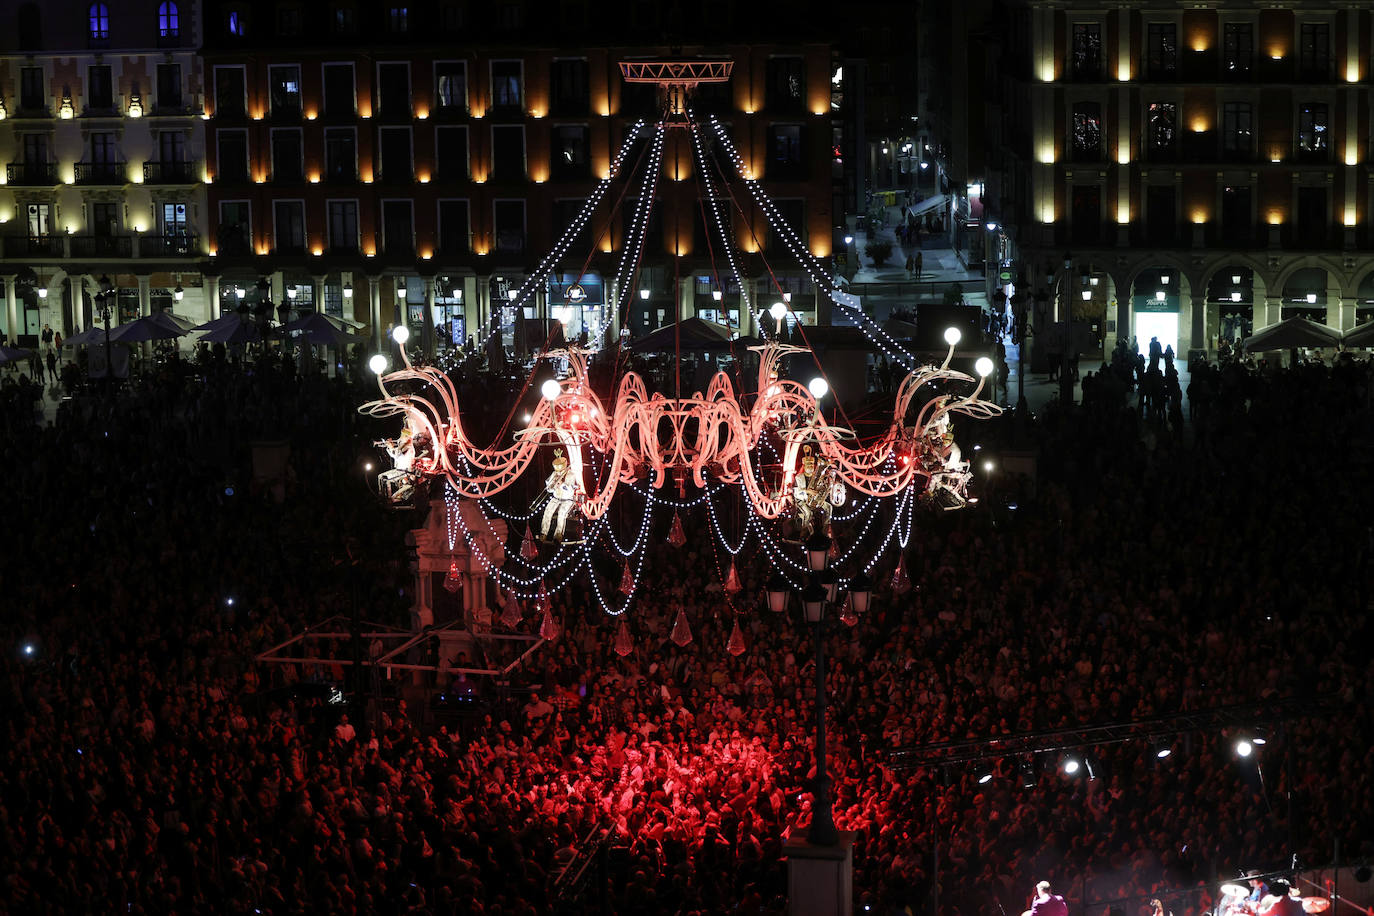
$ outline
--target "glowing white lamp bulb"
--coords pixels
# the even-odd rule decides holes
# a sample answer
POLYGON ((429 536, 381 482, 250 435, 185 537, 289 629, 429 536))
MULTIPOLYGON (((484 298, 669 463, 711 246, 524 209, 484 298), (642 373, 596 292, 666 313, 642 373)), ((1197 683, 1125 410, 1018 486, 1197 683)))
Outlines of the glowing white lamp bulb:
POLYGON ((986 378, 991 374, 994 368, 993 360, 985 356, 978 359, 975 364, 976 371, 980 377, 986 378))
POLYGON ((408 342, 410 335, 408 327, 404 325, 397 325, 392 332, 393 338, 397 344, 404 345, 408 342))
POLYGON ((1068 759, 1064 765, 1064 770, 1066 774, 1072 775, 1077 773, 1080 765, 1078 761, 1074 759, 1068 759))
POLYGON ((540 390, 542 396, 547 400, 551 401, 557 399, 562 392, 562 387, 558 381, 554 379, 549 379, 542 383, 540 390))
POLYGON ((1241 739, 1236 743, 1235 748, 1237 754, 1243 758, 1248 758, 1253 752, 1253 746, 1249 740, 1241 739))
POLYGON ((808 385, 808 389, 813 397, 818 400, 824 397, 829 391, 829 386, 827 380, 819 376, 811 379, 808 385))
POLYGON ((370 369, 377 375, 381 375, 387 369, 387 359, 385 355, 379 353, 373 355, 370 359, 368 364, 370 369))
POLYGON ((786 315, 787 309, 783 302, 774 302, 770 307, 769 312, 771 317, 777 321, 781 321, 786 315))
POLYGON ((951 346, 955 346, 961 341, 961 331, 956 327, 950 326, 944 333, 944 338, 947 344, 951 346))

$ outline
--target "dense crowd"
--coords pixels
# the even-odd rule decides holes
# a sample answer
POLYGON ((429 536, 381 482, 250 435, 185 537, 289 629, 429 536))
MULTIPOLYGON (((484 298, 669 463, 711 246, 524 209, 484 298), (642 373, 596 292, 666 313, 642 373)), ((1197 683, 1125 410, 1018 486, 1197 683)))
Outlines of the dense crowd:
MULTIPOLYGON (((73 400, 46 429, 17 416, 0 446, 15 496, 0 571, 6 606, 0 802, 0 908, 16 912, 545 912, 784 913, 783 840, 811 820, 812 632, 795 614, 773 615, 760 599, 766 563, 750 544, 737 560, 745 588, 731 600, 719 584, 730 560, 700 510, 681 512, 690 537, 677 549, 656 528, 623 634, 581 576, 550 595, 559 637, 530 657, 512 693, 463 676, 437 686, 473 698, 478 714, 444 726, 405 698, 347 711, 299 688, 333 667, 261 665, 254 655, 358 602, 369 619, 405 625, 411 600, 402 535, 420 519, 381 507, 361 466, 373 438, 396 431, 355 414, 368 388, 261 365, 249 372, 213 360, 171 369, 134 390, 73 400), (282 501, 253 481, 253 442, 288 441, 291 455, 282 501)), ((836 823, 856 833, 854 888, 860 911, 946 913, 1020 912, 1035 880, 1051 879, 1076 912, 1105 913, 1110 902, 1181 888, 1168 907, 1179 916, 1210 908, 1214 874, 1330 860, 1337 839, 1349 858, 1374 856, 1369 664, 1369 374, 1355 363, 1334 370, 1311 366, 1262 378, 1238 368, 1193 374, 1193 433, 1157 437, 1128 400, 1074 414, 1055 411, 1027 430, 1040 448, 1037 481, 989 482, 976 510, 921 515, 904 557, 911 588, 895 588, 888 563, 867 616, 826 631, 836 823), (981 785, 973 768, 905 769, 892 751, 910 745, 1150 716, 1278 697, 1323 698, 1323 708, 1273 731, 1258 757, 1237 761, 1227 735, 1183 734, 1168 761, 1136 742, 1095 748, 1095 779, 1066 777, 1045 757, 1028 789, 1013 758, 981 785)), ((461 386, 499 403, 502 384, 470 377, 461 386)), ((515 630, 536 632, 542 616, 526 602, 515 630)), ((600 593, 613 593, 621 568, 607 557, 600 593)), ((964 421, 956 432, 992 444, 994 433, 964 421)))

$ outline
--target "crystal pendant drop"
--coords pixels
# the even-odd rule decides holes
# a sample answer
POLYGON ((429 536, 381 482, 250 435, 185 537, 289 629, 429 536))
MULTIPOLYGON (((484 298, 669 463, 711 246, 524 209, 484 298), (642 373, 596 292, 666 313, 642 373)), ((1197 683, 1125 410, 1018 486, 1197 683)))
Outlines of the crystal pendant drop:
POLYGON ((742 587, 739 578, 734 562, 732 561, 728 571, 725 583, 723 587, 726 594, 733 595, 741 591, 742 587))
POLYGON ((693 641, 693 637, 685 611, 680 609, 671 632, 671 638, 674 643, 680 647, 684 647, 693 641))
POLYGON ((537 559, 538 555, 538 551, 532 533, 531 527, 527 523, 527 528, 522 540, 520 554, 523 559, 530 561, 537 559))
POLYGON ((625 657, 631 654, 633 650, 633 643, 631 635, 629 631, 627 622, 623 618, 620 623, 614 646, 614 650, 620 657, 625 657))
POLYGON ((898 594, 904 594, 911 589, 911 582, 906 570, 904 557, 900 557, 898 564, 893 574, 892 583, 893 590, 898 594))
POLYGON ((546 641, 553 641, 557 639, 559 635, 559 628, 555 621, 550 608, 546 603, 544 613, 544 617, 540 627, 539 635, 546 641))
POLYGON ((622 575, 619 586, 619 591, 623 594, 628 595, 633 592, 635 585, 635 581, 631 571, 628 559, 623 562, 622 575))
POLYGON ((686 543, 686 539, 678 512, 675 509, 668 539, 668 543, 677 548, 681 547, 686 543))
POLYGON ((744 636, 737 617, 736 616, 731 635, 727 644, 727 649, 732 655, 737 656, 743 654, 747 649, 744 636))

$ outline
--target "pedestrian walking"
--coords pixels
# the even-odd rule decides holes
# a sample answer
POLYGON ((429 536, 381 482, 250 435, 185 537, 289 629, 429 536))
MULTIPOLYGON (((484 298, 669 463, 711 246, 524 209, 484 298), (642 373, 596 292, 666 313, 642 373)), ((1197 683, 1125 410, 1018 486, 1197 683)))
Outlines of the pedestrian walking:
POLYGON ((914 274, 916 279, 918 279, 922 276, 923 270, 923 251, 917 250, 913 258, 914 274))
POLYGON ((55 349, 50 349, 46 355, 46 366, 50 384, 56 386, 58 381, 57 366, 57 358, 55 349))
POLYGON ((40 335, 41 342, 44 349, 52 349, 54 337, 54 332, 50 325, 45 323, 40 335))

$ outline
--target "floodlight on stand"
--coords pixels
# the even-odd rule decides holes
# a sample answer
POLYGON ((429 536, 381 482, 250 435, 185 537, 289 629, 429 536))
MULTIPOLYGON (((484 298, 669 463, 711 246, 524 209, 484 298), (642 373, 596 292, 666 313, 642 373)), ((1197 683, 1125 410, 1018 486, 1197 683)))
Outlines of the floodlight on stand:
POLYGON ((823 608, 825 601, 825 590, 820 584, 812 582, 804 589, 801 596, 802 603, 808 622, 819 625, 822 619, 823 608))
POLYGON ((817 530, 805 543, 805 547, 807 567, 810 572, 820 572, 827 568, 828 563, 831 540, 824 532, 817 530))
POLYGON ((392 331, 392 336, 396 343, 403 346, 408 342, 410 335, 410 331, 406 325, 400 324, 395 327, 392 331))
POLYGON ((808 385, 808 390, 815 399, 819 400, 825 396, 829 390, 828 382, 822 377, 818 376, 811 379, 808 385))
POLYGON ((548 379, 541 384, 540 391, 541 395, 547 400, 553 401, 561 395, 562 391, 562 386, 556 379, 548 379))
POLYGON ((775 572, 769 579, 765 588, 769 610, 775 613, 782 613, 786 608, 790 592, 788 582, 780 574, 775 572))
POLYGON ((872 582, 866 573, 861 570, 849 581, 849 589, 851 606, 856 614, 862 615, 867 612, 870 604, 872 592, 872 582))
POLYGON ((385 355, 379 353, 373 355, 369 360, 369 367, 373 373, 379 376, 384 373, 387 367, 387 359, 385 355))

